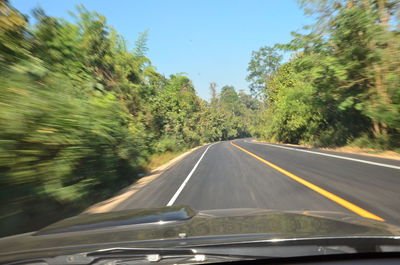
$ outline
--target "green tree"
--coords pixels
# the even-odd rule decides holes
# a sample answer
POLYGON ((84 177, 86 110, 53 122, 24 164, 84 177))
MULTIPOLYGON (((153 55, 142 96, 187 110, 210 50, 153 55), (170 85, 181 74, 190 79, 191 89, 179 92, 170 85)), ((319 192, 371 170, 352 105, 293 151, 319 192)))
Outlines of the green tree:
POLYGON ((276 49, 277 48, 265 46, 256 51, 253 51, 251 60, 250 61, 247 70, 249 73, 246 80, 250 82, 250 88, 252 92, 257 95, 260 94, 264 94, 267 89, 268 91, 267 81, 270 77, 278 68, 282 59, 282 55, 279 55, 276 49))
POLYGON ((273 46, 293 53, 289 62, 271 67, 261 59, 262 55, 254 53, 249 66, 249 80, 258 82, 265 98, 262 111, 256 116, 258 120, 252 130, 258 135, 273 140, 298 143, 303 142, 321 145, 341 145, 348 144, 360 137, 366 137, 375 147, 388 148, 397 148, 399 141, 399 106, 398 95, 400 86, 398 69, 400 51, 398 46, 399 36, 391 22, 399 23, 394 17, 398 12, 398 6, 392 1, 379 0, 375 1, 337 1, 300 1, 306 12, 317 16, 316 24, 306 28, 308 34, 292 33, 293 39, 287 44, 280 44, 273 46))
POLYGON ((141 57, 145 56, 147 51, 148 51, 147 43, 148 39, 148 30, 145 31, 140 33, 135 43, 135 47, 134 52, 135 56, 141 57))
POLYGON ((7 0, 0 0, 0 67, 8 66, 13 63, 17 61, 22 59, 26 59, 28 55, 27 50, 29 47, 29 43, 26 36, 27 31, 26 30, 27 21, 25 17, 11 6, 7 0))

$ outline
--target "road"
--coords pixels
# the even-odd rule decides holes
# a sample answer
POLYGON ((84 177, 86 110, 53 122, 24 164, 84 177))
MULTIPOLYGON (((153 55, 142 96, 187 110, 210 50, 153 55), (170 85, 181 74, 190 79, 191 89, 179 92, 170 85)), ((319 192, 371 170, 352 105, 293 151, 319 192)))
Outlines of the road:
POLYGON ((400 161, 359 155, 324 151, 316 149, 310 150, 305 148, 266 144, 241 139, 232 141, 219 142, 201 147, 164 172, 157 178, 117 206, 114 210, 154 207, 170 205, 189 205, 194 209, 257 208, 292 211, 337 211, 400 225, 400 161))

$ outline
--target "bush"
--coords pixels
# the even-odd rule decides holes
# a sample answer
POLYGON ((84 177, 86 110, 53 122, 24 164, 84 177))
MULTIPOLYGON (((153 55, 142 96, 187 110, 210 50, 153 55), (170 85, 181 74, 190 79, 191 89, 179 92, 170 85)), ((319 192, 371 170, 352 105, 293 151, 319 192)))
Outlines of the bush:
POLYGON ((1 181, 0 196, 2 203, 0 207, 0 225, 10 225, 10 220, 16 224, 1 232, 9 234, 23 227, 23 231, 37 228, 38 224, 44 225, 55 220, 47 217, 53 215, 59 218, 72 214, 90 204, 108 196, 133 180, 136 172, 141 171, 149 155, 143 125, 135 121, 112 93, 102 93, 89 98, 70 86, 67 81, 51 76, 40 77, 47 82, 38 81, 25 74, 11 73, 0 82, 0 117, 0 165, 1 181))
POLYGON ((154 152, 156 153, 175 152, 182 150, 184 147, 182 143, 175 138, 171 136, 163 136, 154 146, 154 152))

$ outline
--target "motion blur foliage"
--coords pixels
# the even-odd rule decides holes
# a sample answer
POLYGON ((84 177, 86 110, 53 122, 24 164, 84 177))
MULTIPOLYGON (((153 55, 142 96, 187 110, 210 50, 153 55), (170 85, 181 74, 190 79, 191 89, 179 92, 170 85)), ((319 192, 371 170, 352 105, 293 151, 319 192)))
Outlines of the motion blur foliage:
POLYGON ((400 52, 399 15, 400 5, 398 1, 378 0, 355 1, 351 0, 323 1, 312 1, 304 0, 300 2, 306 13, 312 14, 318 19, 315 24, 305 28, 306 34, 292 33, 293 39, 287 44, 278 44, 273 47, 263 47, 258 51, 254 52, 248 68, 249 74, 248 79, 251 83, 255 93, 262 96, 264 103, 252 130, 259 137, 280 142, 313 144, 319 146, 334 146, 350 144, 363 145, 368 142, 368 147, 384 149, 395 149, 400 147, 400 52), (291 52, 292 56, 287 62, 281 63, 281 52, 291 52))
POLYGON ((38 82, 21 74, 11 74, 5 79, 1 79, 0 115, 1 137, 0 149, 1 195, 2 204, 0 209, 2 213, 14 213, 1 220, 3 227, 21 222, 19 226, 24 227, 27 221, 38 225, 44 220, 51 221, 59 217, 58 210, 65 206, 80 208, 87 202, 103 199, 110 193, 132 181, 134 174, 144 163, 145 155, 144 130, 126 113, 122 104, 111 93, 89 98, 81 97, 70 87, 67 80, 49 77, 44 77, 45 83, 38 82))
POLYGON ((214 101, 208 103, 197 96, 191 80, 181 73, 167 77, 158 73, 145 54, 148 32, 140 34, 133 48, 129 50, 127 41, 107 24, 104 16, 79 6, 74 16, 76 23, 48 16, 41 8, 33 11, 37 24, 29 26, 27 19, 11 6, 8 1, 0 0, 0 179, 0 236, 37 229, 55 221, 75 214, 92 204, 108 197, 136 179, 137 173, 145 171, 148 162, 152 155, 180 151, 203 143, 250 135, 244 121, 255 112, 258 100, 242 92, 238 96, 233 87, 223 89, 220 96, 215 93, 214 101))

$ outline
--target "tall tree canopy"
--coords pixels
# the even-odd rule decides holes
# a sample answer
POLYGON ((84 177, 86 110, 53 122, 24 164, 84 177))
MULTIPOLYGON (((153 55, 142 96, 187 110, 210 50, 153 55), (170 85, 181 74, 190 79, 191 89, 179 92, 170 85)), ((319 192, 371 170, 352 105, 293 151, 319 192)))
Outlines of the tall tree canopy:
POLYGON ((284 52, 292 52, 292 58, 281 64, 276 64, 278 57, 274 50, 262 48, 254 53, 249 65, 249 78, 266 98, 265 109, 258 114, 259 125, 255 131, 261 137, 284 142, 297 143, 301 142, 322 145, 342 145, 354 142, 364 146, 395 149, 400 147, 400 45, 399 22, 397 18, 399 13, 399 1, 379 0, 369 0, 361 1, 345 0, 320 1, 302 0, 301 4, 307 13, 314 14, 317 18, 316 23, 306 29, 307 34, 293 33, 293 39, 287 44, 274 45, 284 52), (273 53, 269 58, 267 53, 273 53))

